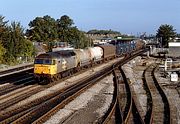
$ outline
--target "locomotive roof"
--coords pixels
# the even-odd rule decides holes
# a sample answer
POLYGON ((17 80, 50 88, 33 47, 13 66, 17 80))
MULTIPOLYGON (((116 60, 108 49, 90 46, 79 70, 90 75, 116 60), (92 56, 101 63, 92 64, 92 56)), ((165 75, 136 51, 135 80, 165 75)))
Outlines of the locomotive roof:
POLYGON ((63 51, 50 52, 41 54, 36 57, 37 58, 50 58, 50 59, 62 57, 75 56, 75 55, 74 51, 70 50, 61 50, 63 51))

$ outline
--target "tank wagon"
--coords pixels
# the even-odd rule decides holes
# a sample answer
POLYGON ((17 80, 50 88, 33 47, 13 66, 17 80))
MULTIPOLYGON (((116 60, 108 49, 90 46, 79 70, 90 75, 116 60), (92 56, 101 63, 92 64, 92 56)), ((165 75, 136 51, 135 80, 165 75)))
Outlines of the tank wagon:
MULTIPOLYGON (((111 44, 106 44, 108 45, 102 45, 94 47, 90 47, 86 49, 79 49, 65 50, 53 52, 50 52, 38 55, 35 59, 34 64, 34 75, 37 80, 42 83, 45 84, 61 79, 61 78, 69 75, 78 71, 83 68, 86 68, 93 65, 93 64, 100 63, 113 59, 118 56, 122 54, 128 53, 130 49, 126 45, 126 50, 125 50, 122 52, 117 52, 120 48, 116 46, 111 44)), ((138 44, 138 47, 140 47, 141 44, 138 44)), ((134 48, 131 49, 134 50, 134 48)))
POLYGON ((89 47, 88 49, 90 53, 91 56, 90 57, 92 62, 96 62, 94 63, 102 61, 103 57, 103 49, 100 47, 89 47))

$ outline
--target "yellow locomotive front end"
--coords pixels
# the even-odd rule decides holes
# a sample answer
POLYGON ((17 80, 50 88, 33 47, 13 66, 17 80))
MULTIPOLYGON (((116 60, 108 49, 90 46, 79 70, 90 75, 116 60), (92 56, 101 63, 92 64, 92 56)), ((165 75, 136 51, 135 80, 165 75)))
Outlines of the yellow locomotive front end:
POLYGON ((51 80, 53 76, 57 74, 57 64, 55 58, 48 54, 42 54, 40 55, 35 58, 34 65, 34 74, 35 78, 39 81, 46 80, 51 80))
MULTIPOLYGON (((56 63, 55 65, 53 61, 50 65, 50 62, 49 64, 45 63, 47 64, 43 63, 39 63, 35 62, 34 67, 34 74, 40 74, 49 75, 53 75, 57 73, 57 66, 56 63)), ((42 61, 48 61, 46 60, 40 60, 42 61)), ((39 61, 39 60, 35 60, 38 61, 39 61)))

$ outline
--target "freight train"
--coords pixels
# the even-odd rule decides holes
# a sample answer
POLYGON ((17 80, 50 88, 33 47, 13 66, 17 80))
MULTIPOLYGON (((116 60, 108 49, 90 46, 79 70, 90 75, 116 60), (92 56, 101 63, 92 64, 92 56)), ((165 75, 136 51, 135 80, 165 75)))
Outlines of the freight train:
POLYGON ((139 49, 143 47, 143 44, 141 43, 136 42, 136 44, 132 49, 132 44, 130 43, 124 44, 126 50, 124 50, 119 46, 121 45, 116 45, 108 44, 91 47, 84 49, 76 49, 66 50, 51 52, 44 53, 39 55, 35 58, 34 65, 34 75, 36 79, 37 80, 43 84, 45 84, 61 79, 61 78, 72 74, 73 73, 77 72, 83 68, 87 68, 93 65, 93 64, 100 63, 113 59, 118 56, 122 54, 128 53, 134 50, 139 49))

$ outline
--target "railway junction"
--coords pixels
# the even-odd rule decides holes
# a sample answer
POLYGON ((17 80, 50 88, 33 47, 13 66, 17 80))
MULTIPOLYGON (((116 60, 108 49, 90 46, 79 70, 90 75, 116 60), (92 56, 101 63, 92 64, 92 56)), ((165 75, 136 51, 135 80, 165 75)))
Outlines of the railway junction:
MULTIPOLYGON (((165 72, 165 59, 154 57, 150 57, 145 54, 139 54, 137 55, 133 54, 131 60, 123 57, 115 59, 100 65, 87 69, 65 78, 52 84, 44 85, 38 85, 32 76, 32 71, 30 70, 8 76, 8 73, 4 76, 1 75, 0 94, 0 123, 21 123, 25 124, 30 123, 36 123, 57 124, 61 123, 68 124, 101 123, 139 123, 171 123, 173 124, 180 123, 180 82, 179 78, 175 81, 171 81, 171 72, 165 72)), ((177 63, 174 64, 178 67, 177 63)))

